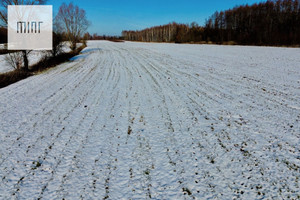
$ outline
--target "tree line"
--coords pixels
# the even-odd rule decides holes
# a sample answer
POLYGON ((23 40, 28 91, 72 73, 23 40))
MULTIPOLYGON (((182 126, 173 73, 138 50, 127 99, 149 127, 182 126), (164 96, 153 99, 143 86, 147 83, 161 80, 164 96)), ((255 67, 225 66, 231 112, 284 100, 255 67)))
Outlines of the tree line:
POLYGON ((203 36, 204 28, 199 26, 198 24, 194 22, 190 25, 184 24, 179 24, 174 22, 166 25, 149 28, 139 31, 122 31, 122 37, 126 40, 134 41, 153 42, 176 42, 180 43, 183 42, 201 41, 203 40, 203 36))
POLYGON ((92 34, 92 35, 88 32, 84 34, 83 38, 86 40, 106 40, 116 42, 123 42, 123 38, 119 36, 113 36, 103 35, 99 35, 96 33, 92 34))
POLYGON ((122 34, 125 40, 149 42, 175 42, 179 43, 194 42, 211 42, 220 44, 230 42, 240 44, 267 45, 300 45, 300 4, 299 0, 269 0, 265 2, 257 3, 250 5, 237 6, 232 9, 216 12, 206 20, 205 26, 200 26, 194 22, 190 24, 179 24, 174 22, 166 25, 149 28, 139 31, 123 31, 122 34))

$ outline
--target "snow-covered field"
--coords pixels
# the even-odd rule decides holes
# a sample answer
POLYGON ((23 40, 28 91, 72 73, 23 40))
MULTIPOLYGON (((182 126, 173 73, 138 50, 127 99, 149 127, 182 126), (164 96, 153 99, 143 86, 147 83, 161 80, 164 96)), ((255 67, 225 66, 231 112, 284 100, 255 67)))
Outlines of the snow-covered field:
POLYGON ((256 47, 135 43, 128 42, 124 43, 101 42, 88 42, 88 47, 81 54, 71 61, 0 90, 0 199, 182 199, 299 199, 300 157, 300 49, 256 47))

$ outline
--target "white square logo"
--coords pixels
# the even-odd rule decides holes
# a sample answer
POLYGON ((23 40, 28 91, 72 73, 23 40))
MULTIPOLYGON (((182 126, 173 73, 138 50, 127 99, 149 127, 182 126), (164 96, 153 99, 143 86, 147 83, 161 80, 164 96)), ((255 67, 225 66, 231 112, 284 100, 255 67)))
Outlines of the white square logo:
POLYGON ((8 8, 8 50, 52 50, 52 14, 52 6, 39 5, 27 6, 22 5, 16 6, 9 5, 8 8))

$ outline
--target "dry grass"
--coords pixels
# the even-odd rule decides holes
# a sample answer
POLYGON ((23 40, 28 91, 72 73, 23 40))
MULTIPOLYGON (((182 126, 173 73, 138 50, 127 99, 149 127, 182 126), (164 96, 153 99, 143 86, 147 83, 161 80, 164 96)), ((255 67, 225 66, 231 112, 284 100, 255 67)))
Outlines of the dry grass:
POLYGON ((5 54, 9 53, 8 52, 8 50, 4 49, 0 49, 0 55, 5 54))
POLYGON ((227 42, 223 42, 222 45, 236 45, 238 44, 234 41, 225 41, 227 42))
POLYGON ((27 71, 21 70, 15 70, 13 71, 1 74, 0 75, 0 88, 2 88, 14 83, 15 83, 26 78, 27 78, 32 75, 32 73, 27 71))
POLYGON ((124 42, 124 40, 119 40, 121 39, 112 38, 114 39, 108 39, 109 41, 114 42, 124 42))

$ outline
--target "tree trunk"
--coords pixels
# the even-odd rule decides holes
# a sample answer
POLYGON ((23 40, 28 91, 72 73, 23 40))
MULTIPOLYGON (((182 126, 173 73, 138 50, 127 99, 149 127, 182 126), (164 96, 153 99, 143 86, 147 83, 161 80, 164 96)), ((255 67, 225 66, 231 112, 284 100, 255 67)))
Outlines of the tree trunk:
POLYGON ((23 55, 23 62, 24 64, 23 68, 26 72, 27 70, 28 72, 29 68, 28 55, 26 50, 24 50, 22 51, 23 55))
POLYGON ((77 46, 76 44, 77 44, 76 40, 72 40, 71 43, 71 47, 70 47, 72 51, 75 51, 77 46))

